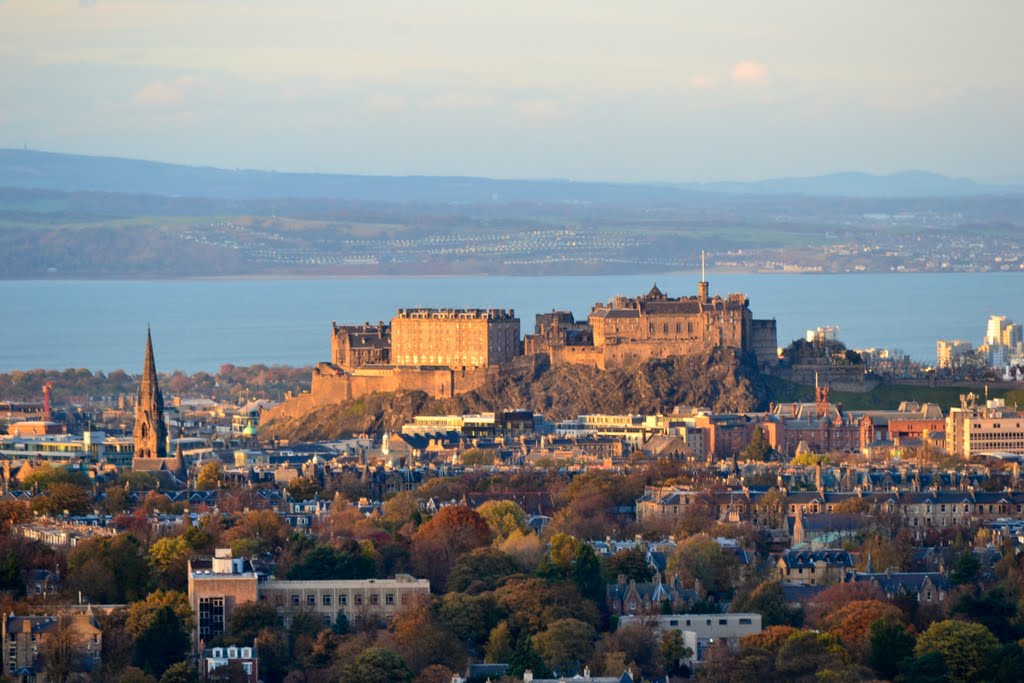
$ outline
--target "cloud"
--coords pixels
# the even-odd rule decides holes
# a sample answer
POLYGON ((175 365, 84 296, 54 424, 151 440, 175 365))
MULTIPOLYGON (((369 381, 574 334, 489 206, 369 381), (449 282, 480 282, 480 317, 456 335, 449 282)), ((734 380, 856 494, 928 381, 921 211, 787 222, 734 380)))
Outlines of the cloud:
POLYGON ((93 7, 96 5, 97 0, 79 0, 78 7, 85 9, 93 7))
POLYGON ((516 117, 523 121, 539 123, 551 122, 565 117, 568 113, 562 103, 553 99, 530 99, 518 103, 515 108, 516 117))
POLYGON ((762 63, 754 61, 740 61, 733 66, 732 75, 733 80, 741 83, 754 84, 762 84, 766 82, 767 78, 767 72, 765 67, 762 63))
POLYGON ((200 83, 199 79, 189 76, 183 76, 171 81, 158 81, 147 84, 134 93, 132 100, 135 105, 142 108, 161 109, 177 108, 183 105, 190 93, 194 91, 200 83))
POLYGON ((407 105, 407 99, 400 95, 380 93, 370 95, 367 99, 367 107, 372 113, 381 114, 393 114, 398 113, 405 109, 407 105))
POLYGON ((483 94, 467 92, 452 92, 435 97, 430 100, 430 105, 438 109, 451 110, 476 110, 488 107, 494 104, 494 98, 483 94))
POLYGON ((691 87, 699 89, 704 89, 712 87, 715 85, 715 79, 704 75, 695 75, 690 79, 689 83, 691 87))

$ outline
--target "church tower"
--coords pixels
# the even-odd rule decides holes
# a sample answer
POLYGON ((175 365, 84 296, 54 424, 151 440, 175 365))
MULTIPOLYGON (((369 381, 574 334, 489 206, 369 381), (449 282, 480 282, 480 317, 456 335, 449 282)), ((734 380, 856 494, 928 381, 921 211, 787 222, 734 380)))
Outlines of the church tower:
POLYGON ((159 388, 150 332, 147 328, 147 341, 143 371, 136 406, 133 436, 135 449, 133 458, 140 459, 167 458, 167 430, 163 415, 163 398, 159 388))

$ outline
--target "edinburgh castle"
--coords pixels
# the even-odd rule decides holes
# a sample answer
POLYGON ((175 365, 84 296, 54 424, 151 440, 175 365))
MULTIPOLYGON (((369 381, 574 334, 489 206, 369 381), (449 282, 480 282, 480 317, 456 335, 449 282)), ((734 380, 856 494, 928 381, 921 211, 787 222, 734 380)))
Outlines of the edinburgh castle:
POLYGON ((537 315, 534 333, 521 338, 520 321, 510 309, 401 309, 389 323, 346 325, 331 324, 331 361, 319 363, 313 373, 311 391, 290 401, 296 413, 316 406, 348 400, 378 392, 418 390, 440 399, 477 389, 519 357, 547 356, 551 365, 584 364, 603 370, 635 366, 653 359, 684 356, 715 347, 730 348, 753 357, 762 369, 777 364, 776 321, 754 319, 745 295, 710 296, 707 281, 699 282, 697 295, 672 298, 655 286, 646 294, 634 298, 616 297, 611 302, 594 304, 586 322, 576 321, 570 311, 558 311, 537 315))

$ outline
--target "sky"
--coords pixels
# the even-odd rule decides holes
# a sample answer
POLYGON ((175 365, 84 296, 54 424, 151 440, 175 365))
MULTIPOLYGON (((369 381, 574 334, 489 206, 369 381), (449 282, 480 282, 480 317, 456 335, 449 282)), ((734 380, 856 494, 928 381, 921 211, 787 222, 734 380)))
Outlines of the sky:
POLYGON ((228 168, 397 175, 459 175, 642 182, 748 180, 855 170, 879 173, 918 169, 987 181, 1024 182, 1024 40, 1024 3, 1019 0, 775 0, 356 0, 0 0, 0 146, 125 157, 228 168))

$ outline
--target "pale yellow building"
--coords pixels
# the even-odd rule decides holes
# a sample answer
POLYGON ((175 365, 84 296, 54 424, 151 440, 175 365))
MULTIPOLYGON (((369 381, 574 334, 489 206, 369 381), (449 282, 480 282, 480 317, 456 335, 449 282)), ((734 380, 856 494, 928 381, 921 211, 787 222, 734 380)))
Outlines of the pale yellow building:
POLYGON ((401 309, 391 323, 391 363, 397 365, 444 366, 456 369, 476 367, 485 367, 510 361, 520 354, 520 322, 511 309, 401 309))

